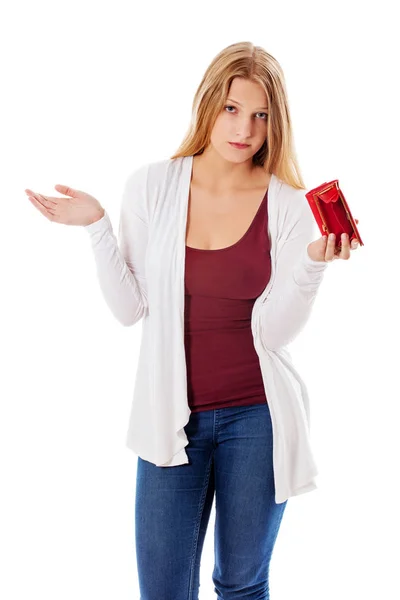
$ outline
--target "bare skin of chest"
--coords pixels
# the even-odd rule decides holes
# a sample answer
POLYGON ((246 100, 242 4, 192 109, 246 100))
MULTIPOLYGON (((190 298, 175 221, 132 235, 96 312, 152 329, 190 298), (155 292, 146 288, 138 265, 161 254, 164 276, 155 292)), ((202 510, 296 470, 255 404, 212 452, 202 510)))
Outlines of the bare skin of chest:
POLYGON ((186 234, 186 245, 193 248, 208 250, 217 250, 233 245, 242 238, 250 226, 261 204, 269 184, 270 175, 256 186, 251 189, 232 192, 228 196, 212 194, 208 191, 201 189, 192 183, 190 187, 186 234))

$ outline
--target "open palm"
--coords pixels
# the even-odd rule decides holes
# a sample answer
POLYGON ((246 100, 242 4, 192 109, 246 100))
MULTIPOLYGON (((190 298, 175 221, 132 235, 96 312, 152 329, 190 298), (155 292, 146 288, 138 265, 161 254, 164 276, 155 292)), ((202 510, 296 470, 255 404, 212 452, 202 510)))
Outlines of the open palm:
POLYGON ((24 189, 31 203, 50 221, 68 225, 85 226, 90 224, 98 220, 104 216, 104 210, 100 203, 92 196, 82 191, 74 189, 64 185, 56 185, 55 190, 69 197, 51 197, 36 193, 29 189, 24 189))

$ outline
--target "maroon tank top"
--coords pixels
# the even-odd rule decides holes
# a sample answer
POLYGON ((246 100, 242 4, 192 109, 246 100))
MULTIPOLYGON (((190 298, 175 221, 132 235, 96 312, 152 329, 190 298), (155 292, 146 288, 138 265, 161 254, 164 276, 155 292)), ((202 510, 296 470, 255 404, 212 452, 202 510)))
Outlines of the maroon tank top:
POLYGON ((239 241, 228 247, 215 250, 196 249, 186 246, 185 276, 185 345, 188 387, 188 403, 192 412, 221 408, 261 404, 267 401, 264 388, 258 356, 254 346, 251 325, 251 316, 254 303, 269 282, 271 271, 270 246, 268 234, 268 189, 249 228, 239 241))

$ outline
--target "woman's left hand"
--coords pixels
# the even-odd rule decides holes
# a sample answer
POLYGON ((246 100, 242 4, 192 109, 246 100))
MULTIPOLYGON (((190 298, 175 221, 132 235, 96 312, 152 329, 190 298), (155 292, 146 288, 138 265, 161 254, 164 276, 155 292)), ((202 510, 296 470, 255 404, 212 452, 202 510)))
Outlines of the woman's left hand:
MULTIPOLYGON (((352 244, 350 246, 348 234, 342 234, 341 239, 341 248, 339 252, 335 247, 336 237, 335 233, 328 236, 330 237, 324 236, 309 244, 307 248, 309 257, 313 260, 321 262, 331 262, 336 259, 341 259, 348 260, 350 257, 350 250, 358 248, 358 241, 355 239, 352 240, 352 244)), ((358 225, 358 221, 356 218, 355 221, 358 225)))

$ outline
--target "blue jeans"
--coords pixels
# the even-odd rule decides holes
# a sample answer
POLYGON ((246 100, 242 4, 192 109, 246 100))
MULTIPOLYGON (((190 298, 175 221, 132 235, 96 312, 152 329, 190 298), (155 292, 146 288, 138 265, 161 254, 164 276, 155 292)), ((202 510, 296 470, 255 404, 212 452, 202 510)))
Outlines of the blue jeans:
POLYGON ((263 404, 208 410, 191 414, 185 429, 189 442, 185 449, 189 458, 189 463, 172 467, 159 467, 138 457, 137 468, 135 511, 135 528, 136 556, 141 600, 198 600, 200 563, 202 550, 214 496, 216 501, 214 540, 215 562, 212 578, 218 600, 269 600, 269 568, 271 556, 287 501, 276 505, 273 472, 272 422, 267 402, 263 404))

